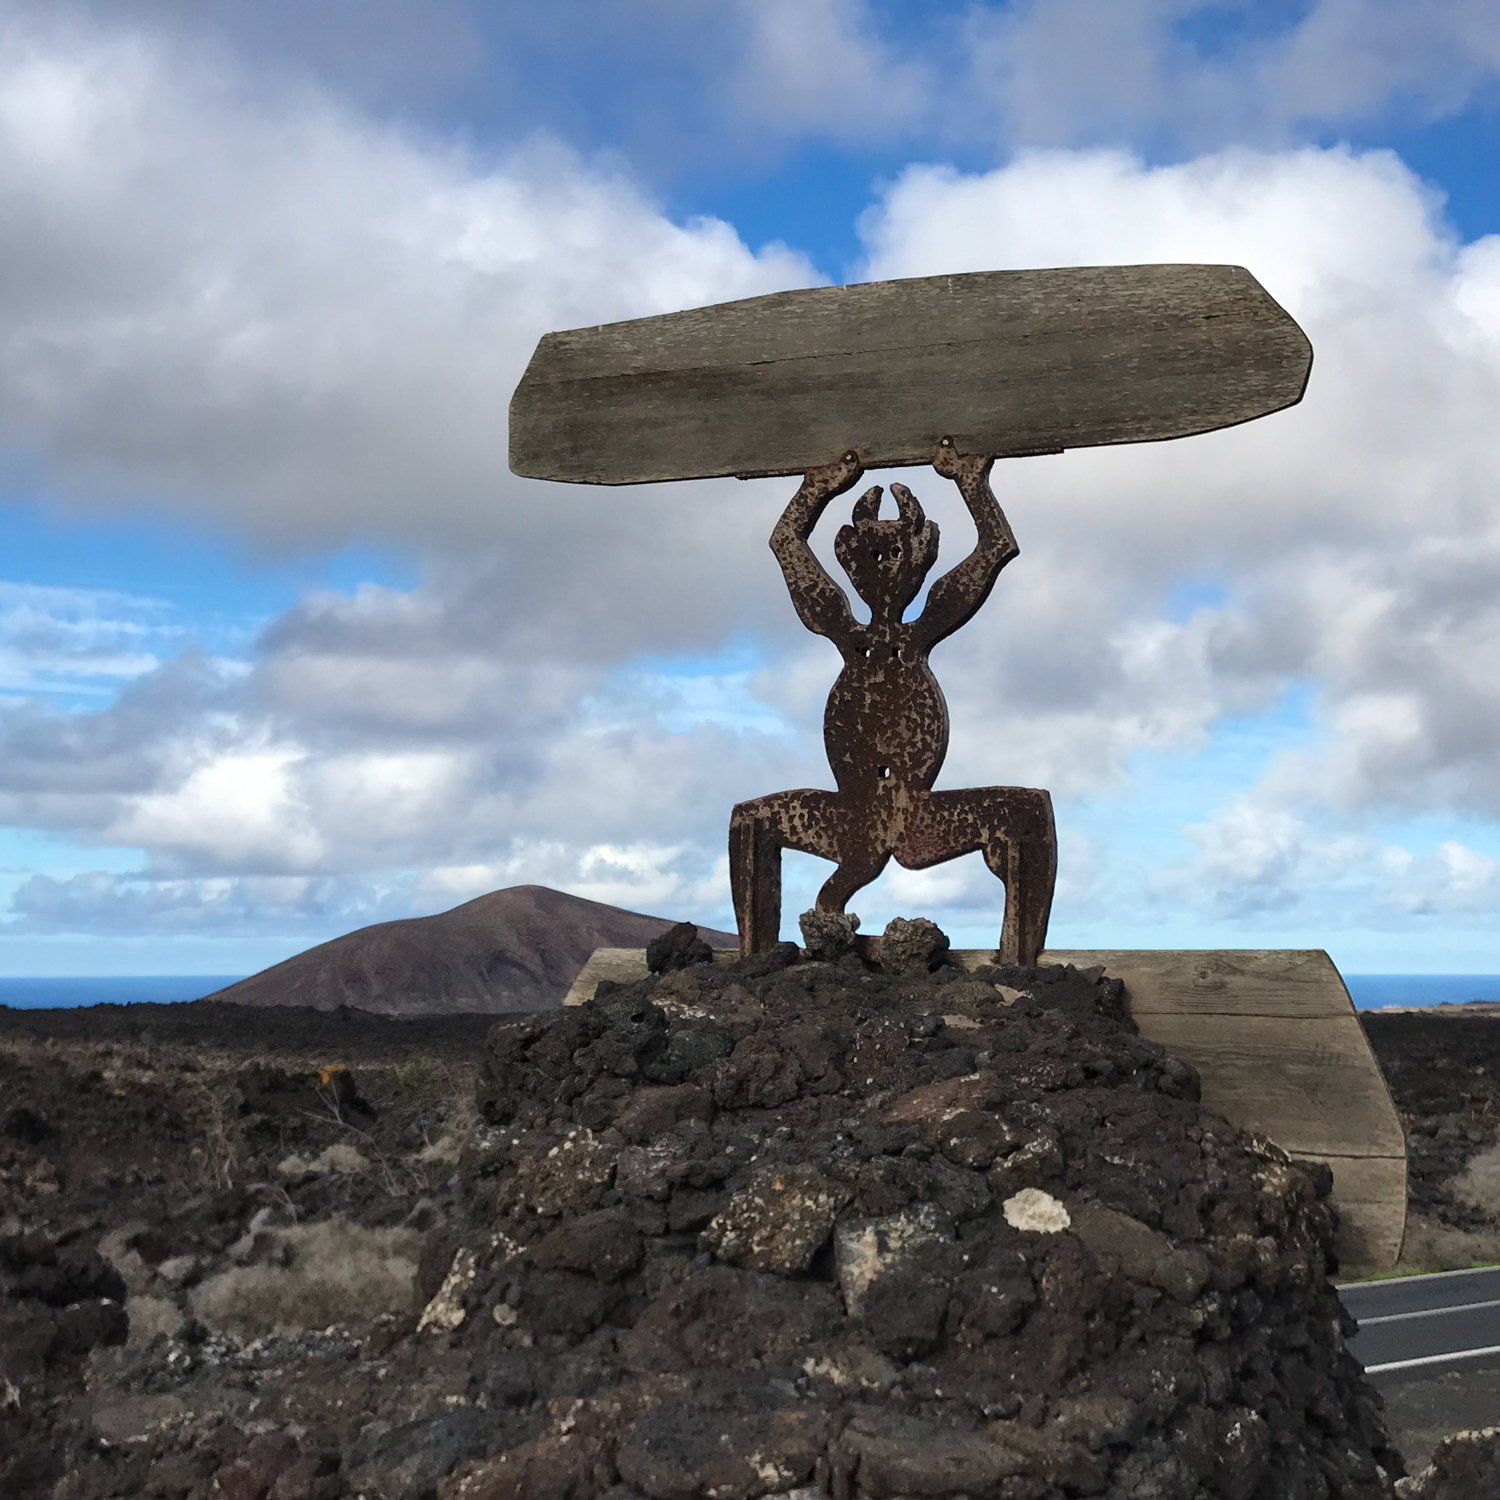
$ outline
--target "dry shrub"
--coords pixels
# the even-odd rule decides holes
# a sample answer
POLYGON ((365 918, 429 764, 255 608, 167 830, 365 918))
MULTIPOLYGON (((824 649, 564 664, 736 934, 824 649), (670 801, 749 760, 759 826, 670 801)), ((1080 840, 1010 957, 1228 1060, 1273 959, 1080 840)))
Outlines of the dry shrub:
POLYGON ((311 1160, 293 1152, 277 1165, 277 1173, 284 1176, 297 1176, 332 1173, 352 1175, 362 1174, 370 1170, 371 1163, 356 1147, 344 1142, 334 1142, 311 1160))
POLYGON ((188 1104, 200 1127, 200 1138, 189 1150, 195 1169, 193 1177, 198 1186, 218 1190, 233 1186, 243 1142, 243 1130, 228 1104, 223 1087, 199 1083, 188 1096, 188 1104))
POLYGON ((1408 1219, 1405 1241, 1398 1267, 1407 1272, 1456 1270, 1500 1262, 1500 1230, 1465 1231, 1450 1227, 1419 1214, 1411 1214, 1408 1219))
POLYGON ((456 1167, 462 1157, 463 1143, 458 1137, 451 1134, 445 1134, 426 1146, 416 1154, 415 1160, 425 1166, 456 1167))
POLYGON ((428 1138, 425 1147, 416 1154, 415 1161, 427 1166, 452 1168, 457 1165, 480 1124, 480 1116, 475 1093, 473 1069, 453 1068, 446 1063, 434 1062, 429 1077, 434 1081, 434 1095, 440 1100, 442 1130, 436 1139, 428 1138))
POLYGON ((154 1280, 152 1270, 137 1251, 124 1247, 128 1234, 126 1230, 117 1229, 109 1231, 101 1237, 98 1243, 98 1251, 120 1274, 132 1298, 149 1293, 154 1280))
POLYGON ((293 1333, 338 1324, 364 1324, 383 1314, 407 1312, 412 1300, 421 1237, 414 1230, 398 1228, 366 1228, 337 1218, 275 1231, 276 1240, 291 1251, 290 1264, 231 1267, 207 1279, 191 1293, 192 1311, 208 1327, 250 1338, 274 1331, 293 1333))
POLYGON ((1462 1202, 1492 1217, 1500 1216, 1500 1143, 1496 1143, 1473 1156, 1463 1170, 1452 1179, 1451 1192, 1462 1202))

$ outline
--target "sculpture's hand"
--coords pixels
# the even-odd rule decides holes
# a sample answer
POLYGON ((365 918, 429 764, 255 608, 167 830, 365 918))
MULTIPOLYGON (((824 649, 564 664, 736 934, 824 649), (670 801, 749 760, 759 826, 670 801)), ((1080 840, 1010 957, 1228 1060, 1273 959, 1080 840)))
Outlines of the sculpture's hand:
POLYGON ((855 623, 842 588, 828 575, 807 542, 829 501, 851 488, 865 471, 858 453, 848 449, 836 461, 809 469, 772 533, 770 546, 780 565, 799 618, 809 630, 836 640, 843 639, 853 628, 855 623))
POLYGON ((772 547, 779 551, 790 537, 805 542, 832 499, 852 488, 864 472, 863 464, 856 450, 847 450, 836 461, 808 469, 799 488, 788 504, 777 529, 782 538, 781 542, 773 535, 772 547))
POLYGON ((950 437, 944 437, 933 455, 933 465, 937 472, 957 484, 976 527, 976 546, 969 556, 930 587, 926 608, 913 625, 913 641, 928 650, 967 622, 987 598, 1001 569, 1019 553, 1014 535, 989 485, 988 476, 994 461, 990 456, 960 454, 950 437))
POLYGON ((957 483, 962 489, 984 475, 990 466, 991 460, 982 456, 960 454, 951 438, 945 436, 939 443, 932 460, 933 467, 940 475, 957 483))
POLYGON ((850 490, 865 472, 863 463, 856 450, 848 450, 835 461, 809 469, 805 474, 802 490, 816 497, 824 505, 833 498, 850 490))

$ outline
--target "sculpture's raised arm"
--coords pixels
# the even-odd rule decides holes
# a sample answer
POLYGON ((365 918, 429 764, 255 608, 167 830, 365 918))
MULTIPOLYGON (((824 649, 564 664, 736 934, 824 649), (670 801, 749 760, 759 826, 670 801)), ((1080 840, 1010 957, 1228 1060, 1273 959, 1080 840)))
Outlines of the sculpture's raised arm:
POLYGON ((809 470, 770 536, 770 546, 781 567, 793 603, 804 626, 812 632, 838 640, 853 630, 855 622, 844 591, 823 567, 809 545, 810 536, 830 501, 851 488, 864 472, 858 456, 851 451, 835 462, 809 470))
POLYGON ((932 585, 922 616, 912 625, 917 642, 926 650, 964 625, 984 603, 1004 566, 1020 553, 1016 538, 988 483, 993 458, 958 454, 950 440, 945 438, 934 456, 933 465, 937 472, 957 483, 976 527, 977 541, 971 554, 932 585))

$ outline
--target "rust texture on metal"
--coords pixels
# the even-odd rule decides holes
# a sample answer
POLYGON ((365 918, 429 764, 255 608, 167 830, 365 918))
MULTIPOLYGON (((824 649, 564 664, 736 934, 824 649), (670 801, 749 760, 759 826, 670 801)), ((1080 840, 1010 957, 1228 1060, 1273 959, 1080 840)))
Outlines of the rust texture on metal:
POLYGON ((937 472, 957 484, 977 528, 977 545, 967 558, 934 583, 920 617, 902 621, 937 558, 939 532, 906 485, 891 484, 898 517, 879 520, 882 487, 874 485, 855 502, 851 521, 835 537, 835 554, 870 613, 868 624, 856 620, 844 591, 815 557, 808 540, 831 500, 850 490, 866 470, 857 450, 807 473, 772 534, 771 543, 802 624, 833 642, 845 662, 825 707, 824 739, 837 790, 795 789, 736 804, 730 820, 729 864, 742 953, 768 949, 780 938, 781 853, 790 848, 837 864, 815 901, 818 911, 842 912, 853 893, 877 878, 892 858, 907 869, 923 869, 978 850, 1006 890, 998 953, 1004 961, 1034 965, 1044 945, 1055 880, 1056 842, 1050 795, 1044 790, 1010 787, 933 791, 948 746, 948 708, 928 662, 930 649, 972 619, 1019 548, 988 483, 993 458, 963 454, 945 437, 931 459, 937 472))

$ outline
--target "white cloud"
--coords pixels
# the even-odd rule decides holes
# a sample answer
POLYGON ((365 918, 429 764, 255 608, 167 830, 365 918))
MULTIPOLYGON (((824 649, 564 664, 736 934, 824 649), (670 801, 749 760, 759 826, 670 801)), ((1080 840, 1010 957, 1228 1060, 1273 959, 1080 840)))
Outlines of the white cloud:
MULTIPOLYGON (((91 509, 151 505, 273 545, 303 547, 355 535, 463 549, 482 539, 520 571, 548 564, 559 527, 579 514, 580 495, 512 479, 505 457, 505 414, 511 391, 542 332, 804 284, 818 279, 804 260, 778 247, 753 255, 722 221, 672 222, 632 182, 541 139, 495 160, 366 118, 317 90, 250 80, 143 36, 73 31, 66 46, 17 24, 0 59, 0 252, 8 270, 0 289, 0 440, 35 451, 51 484, 91 509)), ((664 505, 649 495, 631 497, 645 520, 664 505)), ((604 518, 601 542, 619 529, 604 518)))
POLYGON ((106 692, 121 681, 139 677, 161 664, 160 652, 181 649, 186 640, 183 623, 171 607, 159 600, 114 591, 56 587, 0 580, 0 689, 19 694, 54 694, 66 696, 106 692))
POLYGON ((293 748, 272 746, 261 749, 242 748, 205 756, 167 790, 148 792, 127 800, 119 816, 100 832, 105 843, 150 848, 165 860, 210 861, 215 865, 254 870, 299 870, 316 864, 322 855, 322 842, 298 793, 295 771, 299 753, 293 748))
MULTIPOLYGON (((0 706, 0 819, 146 851, 145 876, 31 886, 15 908, 33 922, 74 920, 89 900, 169 914, 198 889, 241 922, 303 903, 352 918, 530 879, 640 909, 725 908, 724 837, 731 804, 779 787, 828 783, 818 729, 837 655, 798 627, 764 540, 791 487, 784 481, 604 492, 527 484, 505 475, 503 410, 527 353, 544 329, 734 297, 817 279, 807 263, 780 249, 752 255, 726 224, 672 222, 629 181, 544 144, 490 161, 372 121, 310 88, 277 92, 158 45, 79 34, 66 50, 23 38, 0 62, 0 190, 21 210, 0 220, 8 340, 0 349, 0 439, 38 451, 52 481, 92 508, 156 503, 267 545, 308 546, 345 534, 405 538, 428 555, 420 585, 310 598, 271 623, 246 669, 176 653, 154 634, 135 652, 84 626, 55 630, 58 653, 139 671, 113 705, 94 713, 0 706), (719 661, 688 675, 658 671, 662 657, 719 661), (748 668, 723 647, 743 635, 764 664, 748 668)), ((1178 894, 1244 913, 1273 911, 1317 881, 1353 891, 1354 870, 1416 871, 1441 906, 1490 888, 1492 872, 1466 855, 1356 842, 1359 819, 1382 808, 1500 810, 1493 756, 1500 702, 1490 676, 1500 560, 1492 475, 1500 471, 1500 240, 1458 245, 1433 194, 1389 153, 1234 150, 1156 169, 1123 152, 1040 152, 985 174, 914 166, 887 187, 863 223, 872 278, 1006 266, 1208 259, 1246 263, 1306 327, 1318 353, 1306 402, 1263 423, 1186 442, 1005 463, 994 478, 1023 546, 985 612, 938 655, 954 725, 945 785, 1049 785, 1061 799, 1129 787, 1133 756, 1206 745, 1228 716, 1266 712, 1292 683, 1310 691, 1317 742, 1268 766, 1264 780, 1202 824, 1196 876, 1178 894), (1182 577, 1215 579, 1222 597, 1181 620, 1165 616, 1182 577), (1349 820, 1330 835, 1310 810, 1349 820)), ((979 867, 891 877, 880 898, 992 914, 993 884, 979 867)), ((944 568, 973 535, 950 488, 929 472, 907 477, 944 530, 944 568)), ((783 9, 766 9, 756 68, 790 67, 783 9)), ((1108 903, 1093 870, 1064 869, 1059 899, 1108 903)), ((816 14, 831 35, 871 25, 849 4, 816 14)), ((841 90, 884 64, 874 42, 852 55, 841 90)), ((804 104, 799 129, 833 129, 804 104)), ((1094 856, 1065 831, 1075 861, 1094 856)))
POLYGON ((666 179, 718 176, 730 165, 764 169, 805 141, 866 150, 899 144, 918 152, 1088 146, 1129 140, 1183 156, 1238 143, 1279 148, 1390 120, 1423 123, 1487 101, 1500 69, 1500 19, 1489 0, 1314 0, 1291 8, 1238 0, 926 0, 918 6, 851 0, 639 0, 629 6, 559 0, 542 7, 486 5, 480 0, 367 0, 358 8, 283 0, 142 0, 127 9, 106 0, 0 0, 13 30, 62 46, 100 30, 135 34, 210 65, 224 96, 243 95, 246 72, 303 91, 335 90, 340 97, 408 119, 466 110, 509 137, 538 127, 597 141, 666 179))
POLYGON ((974 6, 968 10, 962 54, 969 66, 954 92, 969 108, 955 112, 962 121, 977 116, 1014 145, 1078 146, 1106 140, 1164 138, 1197 151, 1234 141, 1281 146, 1320 128, 1366 125, 1390 113, 1420 120, 1440 118, 1475 100, 1500 74, 1500 13, 1486 0, 1425 0, 1421 6, 1383 0, 1315 0, 1285 21, 1288 11, 1238 0, 1019 0, 1006 6, 974 6))
POLYGON ((175 879, 90 871, 61 878, 36 873, 23 882, 13 898, 10 918, 3 931, 8 938, 30 933, 99 936, 142 936, 155 939, 187 933, 210 934, 220 939, 244 935, 286 934, 310 943, 365 922, 412 914, 401 894, 394 910, 384 910, 367 885, 357 889, 331 879, 276 876, 203 877, 175 879))
POLYGON ((1321 921, 1329 927, 1400 925, 1433 918, 1461 926, 1490 924, 1500 889, 1500 861, 1455 839, 1439 839, 1424 851, 1388 841, 1373 833, 1341 831, 1338 822, 1311 810, 1300 816, 1257 796, 1254 789, 1231 800, 1210 822, 1186 829, 1198 849, 1194 858, 1167 876, 1161 887, 1177 903, 1190 904, 1210 918, 1255 921, 1278 915, 1312 926, 1321 921))
POLYGON ((737 22, 747 32, 728 96, 741 116, 766 131, 795 136, 807 134, 861 144, 909 134, 931 106, 939 75, 929 56, 915 56, 880 33, 867 0, 736 0, 737 22))

